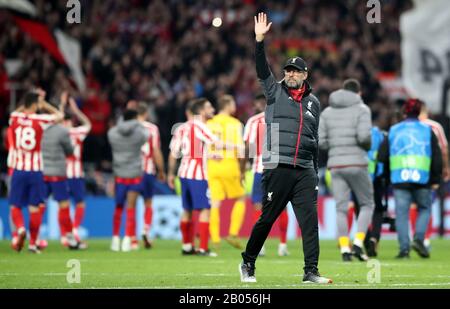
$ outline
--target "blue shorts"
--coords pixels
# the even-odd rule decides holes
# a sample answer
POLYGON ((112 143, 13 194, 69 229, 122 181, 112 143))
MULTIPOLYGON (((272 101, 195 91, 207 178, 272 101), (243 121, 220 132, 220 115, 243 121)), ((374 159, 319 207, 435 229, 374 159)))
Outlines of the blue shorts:
POLYGON ((252 189, 252 196, 251 196, 253 204, 258 203, 262 203, 262 194, 263 196, 262 189, 262 185, 261 181, 262 177, 262 173, 255 173, 254 175, 254 179, 252 189))
POLYGON ((115 201, 116 205, 120 205, 123 206, 126 204, 127 196, 128 191, 132 191, 140 193, 141 191, 141 183, 135 184, 125 184, 115 182, 115 201))
POLYGON ((70 196, 69 198, 68 184, 67 180, 63 180, 59 181, 49 181, 45 182, 45 197, 47 198, 52 194, 54 199, 58 202, 65 201, 69 200, 70 196))
POLYGON ((43 189, 45 186, 43 178, 42 172, 28 171, 24 171, 14 170, 11 180, 11 187, 9 195, 9 204, 18 207, 25 207, 29 205, 34 206, 38 206, 39 204, 44 202, 43 189))
POLYGON ((141 184, 141 193, 144 199, 150 199, 153 197, 154 193, 154 188, 155 182, 156 180, 154 175, 150 174, 144 174, 141 184))
POLYGON ((190 179, 180 178, 181 186, 182 205, 185 210, 191 210, 210 209, 209 192, 208 188, 208 184, 206 180, 194 180, 190 179))
POLYGON ((83 201, 84 201, 85 191, 85 182, 84 178, 68 178, 67 182, 68 184, 69 194, 73 199, 75 203, 79 203, 83 201))

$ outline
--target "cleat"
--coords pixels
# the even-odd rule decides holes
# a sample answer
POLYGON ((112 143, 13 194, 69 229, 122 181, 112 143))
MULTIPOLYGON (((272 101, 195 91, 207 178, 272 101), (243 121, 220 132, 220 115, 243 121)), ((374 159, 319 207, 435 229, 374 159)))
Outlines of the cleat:
POLYGON ((191 243, 186 243, 188 244, 182 244, 182 255, 193 255, 197 254, 197 250, 195 248, 191 243))
POLYGON ((408 259, 410 258, 409 251, 400 251, 398 255, 394 258, 399 259, 408 259))
POLYGON ((256 283, 255 270, 256 269, 254 264, 250 263, 246 263, 242 262, 243 263, 240 263, 238 268, 239 270, 241 282, 248 283, 256 283))
POLYGON ((149 238, 145 233, 144 235, 143 233, 142 238, 144 244, 144 248, 147 249, 151 249, 152 247, 152 243, 149 238))
POLYGON ((430 256, 428 249, 425 247, 424 242, 417 239, 413 241, 412 248, 417 252, 420 257, 425 258, 429 258, 430 256))
POLYGON ((369 259, 367 255, 364 252, 362 248, 356 245, 353 245, 352 248, 352 252, 353 256, 354 256, 360 261, 368 261, 369 259))
POLYGON ((82 241, 78 242, 78 249, 81 250, 86 250, 88 247, 87 243, 82 241))
POLYGON ((284 244, 280 243, 278 249, 278 254, 280 257, 284 256, 288 256, 289 254, 288 250, 287 249, 287 244, 284 244))
POLYGON ((26 237, 26 232, 25 228, 22 227, 18 229, 17 233, 17 237, 16 241, 12 243, 12 248, 18 252, 20 252, 22 249, 23 248, 26 237))
POLYGON ((352 260, 352 254, 347 252, 343 253, 342 254, 342 260, 345 262, 351 262, 352 260))
POLYGON ((70 246, 69 245, 67 238, 64 236, 63 235, 60 239, 60 242, 62 246, 66 247, 70 246))
POLYGON ((130 252, 132 249, 131 242, 131 238, 129 236, 125 236, 123 239, 121 249, 121 251, 126 252, 130 252))
POLYGON ((243 246, 238 236, 231 236, 231 235, 224 239, 230 244, 230 245, 238 249, 243 249, 243 246))
POLYGON ((118 236, 113 236, 112 238, 111 247, 110 247, 112 251, 119 252, 120 250, 120 237, 118 236))
POLYGON ((28 250, 30 253, 37 254, 41 254, 41 252, 38 247, 39 246, 34 245, 30 245, 28 246, 28 250))
POLYGON ((218 256, 217 253, 213 252, 208 249, 209 250, 199 249, 196 253, 196 255, 203 256, 213 257, 217 257, 218 256))
POLYGON ((309 272, 303 275, 303 283, 308 284, 312 283, 319 284, 330 284, 334 282, 331 279, 323 277, 317 272, 313 273, 314 272, 309 272))
POLYGON ((265 256, 266 252, 265 246, 263 246, 260 251, 258 255, 258 256, 263 257, 265 256))

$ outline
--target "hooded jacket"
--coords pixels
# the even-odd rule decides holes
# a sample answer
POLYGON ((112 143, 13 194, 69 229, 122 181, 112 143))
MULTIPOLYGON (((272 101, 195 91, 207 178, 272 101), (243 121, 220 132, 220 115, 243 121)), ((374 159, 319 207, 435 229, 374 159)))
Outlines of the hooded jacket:
POLYGON ((119 124, 112 128, 108 132, 108 139, 111 145, 113 158, 113 172, 116 177, 125 178, 134 178, 141 177, 143 173, 141 155, 141 147, 148 141, 149 135, 147 130, 136 120, 120 121, 119 124))
POLYGON ((60 124, 52 124, 44 130, 41 147, 43 163, 43 176, 51 176, 66 177, 66 157, 72 155, 74 150, 71 141, 68 129, 67 129, 60 124))
POLYGON ((358 94, 347 90, 341 89, 331 93, 329 99, 329 106, 322 112, 319 129, 319 149, 328 152, 328 157, 327 168, 333 168, 355 166, 368 166, 368 152, 371 146, 371 129, 372 125, 371 118, 371 112, 369 108, 358 94))

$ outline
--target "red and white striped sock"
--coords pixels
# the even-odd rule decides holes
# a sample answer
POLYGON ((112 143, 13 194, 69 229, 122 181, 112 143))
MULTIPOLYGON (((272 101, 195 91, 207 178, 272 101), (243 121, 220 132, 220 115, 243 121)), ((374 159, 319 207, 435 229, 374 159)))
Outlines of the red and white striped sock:
POLYGON ((255 225, 255 224, 260 217, 262 213, 262 210, 258 209, 260 210, 254 209, 253 214, 253 225, 255 225))
POLYGON ((280 243, 285 244, 287 240, 287 236, 288 220, 288 215, 286 210, 284 210, 280 215, 278 219, 278 223, 280 231, 280 243))
POLYGON ((119 236, 120 231, 121 219, 122 219, 123 207, 122 205, 116 205, 113 217, 113 236, 119 236))
POLYGON ((29 245, 33 246, 36 245, 36 241, 38 237, 40 224, 41 224, 41 216, 40 211, 36 211, 38 212, 31 212, 30 215, 29 220, 30 240, 29 245))
POLYGON ((72 233, 73 226, 72 223, 70 216, 70 208, 68 207, 64 207, 66 208, 60 208, 59 210, 59 214, 58 218, 59 220, 59 224, 61 228, 61 232, 64 236, 69 233, 72 233))
POLYGON ((200 249, 202 249, 206 251, 208 250, 209 232, 209 222, 199 222, 199 226, 200 242, 200 249))
POLYGON ((22 209, 19 207, 12 206, 10 209, 11 214, 11 218, 15 227, 15 229, 16 231, 21 228, 25 228, 24 220, 23 216, 22 209))
POLYGON ((180 223, 180 228, 182 235, 182 242, 183 244, 187 244, 191 243, 190 231, 190 227, 191 223, 192 222, 182 221, 180 223))
POLYGON ((146 235, 150 230, 151 225, 152 221, 152 216, 153 212, 151 207, 145 207, 144 220, 144 231, 146 235))
POLYGON ((78 228, 81 224, 82 220, 83 220, 85 211, 85 207, 83 206, 78 205, 76 208, 75 213, 74 224, 74 228, 78 228))
POLYGON ((129 208, 127 208, 126 228, 126 236, 133 237, 137 236, 136 235, 136 218, 135 213, 136 215, 135 208, 133 207, 129 208))

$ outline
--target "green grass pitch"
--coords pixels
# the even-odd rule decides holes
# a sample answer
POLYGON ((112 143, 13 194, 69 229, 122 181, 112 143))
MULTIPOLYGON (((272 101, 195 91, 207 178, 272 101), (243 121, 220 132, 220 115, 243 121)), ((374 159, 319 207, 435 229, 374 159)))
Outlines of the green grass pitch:
POLYGON ((393 240, 382 240, 378 260, 380 264, 380 283, 368 283, 368 272, 375 270, 366 263, 357 261, 350 263, 342 263, 335 241, 321 241, 321 251, 319 267, 322 274, 333 279, 334 284, 326 286, 301 285, 303 257, 300 251, 299 241, 290 241, 288 245, 291 254, 286 257, 278 257, 276 251, 278 242, 274 238, 266 242, 267 256, 258 259, 256 273, 258 284, 244 284, 239 281, 238 264, 240 260, 240 251, 223 242, 218 257, 181 256, 179 242, 158 240, 150 251, 142 249, 130 253, 114 252, 109 251, 109 240, 89 240, 89 250, 77 252, 64 249, 56 242, 51 242, 49 247, 40 255, 34 255, 26 251, 18 253, 11 250, 7 241, 0 241, 0 288, 220 288, 225 289, 248 288, 274 288, 278 289, 307 288, 450 288, 450 240, 432 239, 431 259, 420 259, 415 252, 411 252, 411 260, 400 260, 393 259, 397 252, 397 242, 393 240), (67 279, 67 262, 72 258, 80 261, 80 283, 68 284, 67 279))

